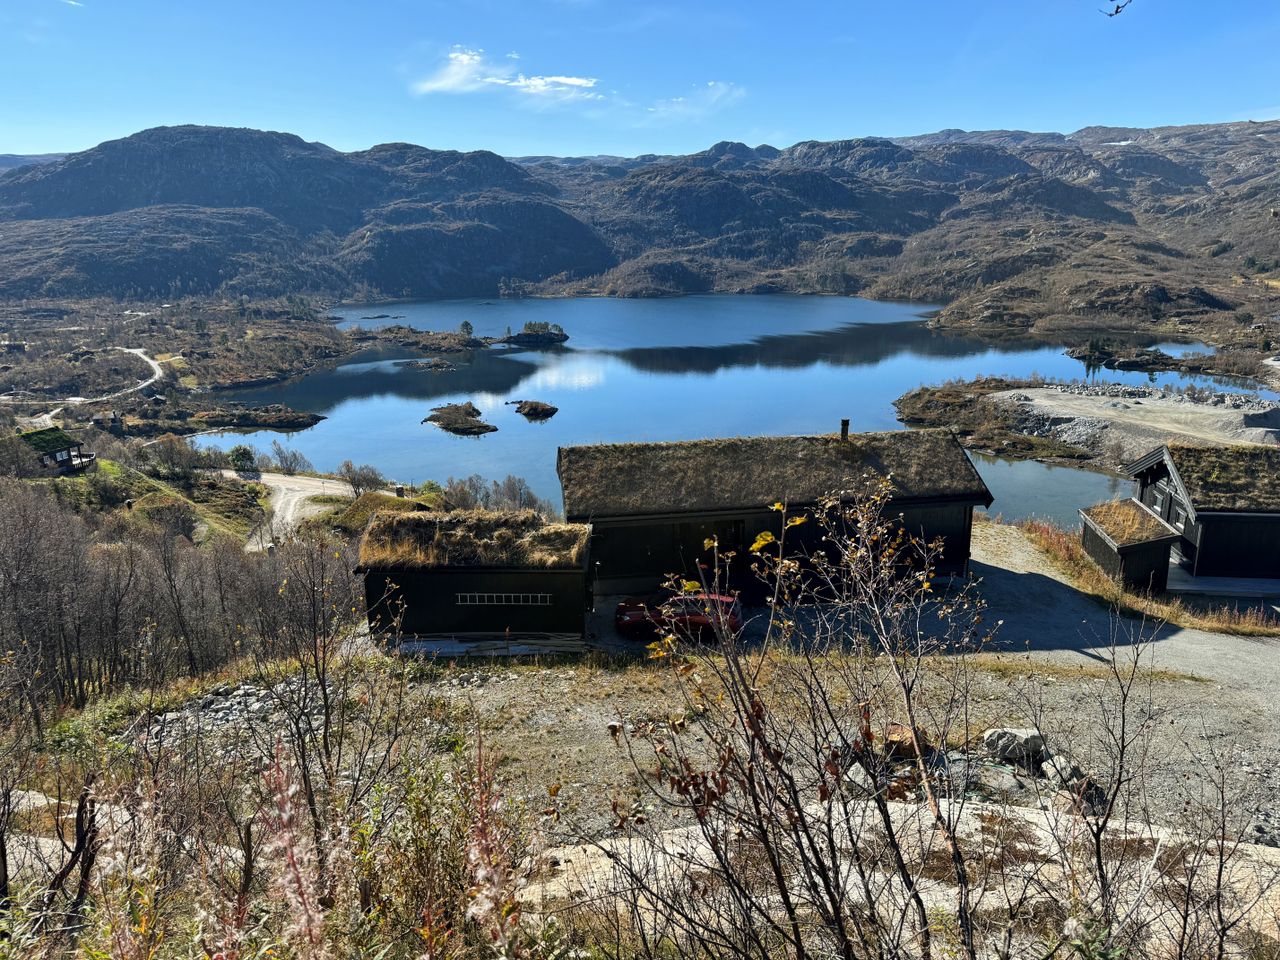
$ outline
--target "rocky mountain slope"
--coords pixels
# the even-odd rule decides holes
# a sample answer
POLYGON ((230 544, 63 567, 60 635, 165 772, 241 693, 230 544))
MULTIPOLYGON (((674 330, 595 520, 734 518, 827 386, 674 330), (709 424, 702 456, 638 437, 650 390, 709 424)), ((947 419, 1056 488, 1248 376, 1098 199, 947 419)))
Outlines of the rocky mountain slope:
POLYGON ((1256 314, 1273 310, 1271 274, 1280 264, 1280 122, 1155 129, 1088 128, 1072 134, 950 130, 919 137, 799 143, 786 149, 726 142, 689 156, 504 159, 486 151, 462 153, 394 143, 351 154, 280 133, 184 126, 151 130, 68 157, 0 173, 0 298, 309 292, 346 296, 439 297, 588 292, 637 297, 705 291, 862 293, 946 303, 940 322, 1019 331, 1091 324, 1195 322, 1246 307, 1256 314))
POLYGON ((0 154, 0 172, 6 171, 29 165, 46 163, 62 159, 64 155, 60 154, 25 155, 0 154))

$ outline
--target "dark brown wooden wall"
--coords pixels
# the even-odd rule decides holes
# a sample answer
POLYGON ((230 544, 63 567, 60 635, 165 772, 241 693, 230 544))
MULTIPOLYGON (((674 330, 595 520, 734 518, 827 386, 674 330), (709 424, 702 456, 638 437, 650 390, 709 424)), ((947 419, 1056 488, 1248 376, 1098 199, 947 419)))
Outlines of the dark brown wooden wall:
MULTIPOLYGON (((781 537, 783 516, 777 512, 763 509, 728 517, 711 517, 647 522, 601 521, 594 522, 591 554, 594 568, 589 572, 598 594, 642 593, 660 588, 672 574, 700 581, 710 576, 711 555, 703 546, 708 539, 717 538, 722 552, 737 551, 738 559, 727 588, 750 592, 759 586, 749 572, 750 559, 747 550, 758 534, 767 531, 781 537)), ((944 544, 937 571, 947 576, 966 572, 970 554, 972 507, 967 504, 940 504, 896 509, 890 506, 887 516, 900 514, 910 533, 928 540, 942 537, 944 544)), ((786 532, 789 551, 802 555, 821 548, 822 526, 811 521, 786 532)), ((752 597, 744 596, 744 602, 751 603, 752 597)))
POLYGON ((382 634, 394 629, 394 621, 399 615, 401 634, 432 635, 462 633, 520 634, 525 633, 584 633, 585 617, 590 601, 585 574, 582 570, 524 570, 500 571, 479 569, 455 571, 369 572, 365 574, 366 599, 371 629, 382 634), (552 605, 464 605, 457 603, 457 594, 551 594, 552 605))
POLYGON ((1195 572, 1197 576, 1217 576, 1280 579, 1280 516, 1218 516, 1210 514, 1200 514, 1200 533, 1195 572))

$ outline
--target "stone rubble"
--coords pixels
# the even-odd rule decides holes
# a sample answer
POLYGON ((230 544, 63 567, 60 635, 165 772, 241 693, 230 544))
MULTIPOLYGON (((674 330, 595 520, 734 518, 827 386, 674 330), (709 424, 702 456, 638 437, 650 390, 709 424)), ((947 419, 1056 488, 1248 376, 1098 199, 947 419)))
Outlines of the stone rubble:
POLYGON ((1251 822, 1244 837, 1247 842, 1280 848, 1280 806, 1271 806, 1280 802, 1280 768, 1274 760, 1269 761, 1267 757, 1258 755, 1253 749, 1235 748, 1232 759, 1244 775, 1249 785, 1248 791, 1252 796, 1251 822))
POLYGON ((1107 421, 1083 417, 1060 417, 1036 411, 1029 407, 1021 407, 1016 425, 1017 432, 1030 436, 1053 438, 1070 445, 1087 449, 1095 449, 1102 443, 1103 437, 1110 425, 1107 421))
MULTIPOLYGON (((1248 413, 1265 413, 1280 409, 1279 405, 1253 394, 1214 392, 1194 388, 1184 392, 1166 388, 1108 383, 1045 384, 1043 388, 1070 395, 1109 398, 1113 401, 1106 405, 1121 410, 1141 405, 1145 401, 1206 406, 1248 413)), ((1104 449, 1111 430, 1111 423, 1100 418, 1056 415, 1035 409, 1030 396, 1025 393, 1012 393, 1008 398, 1016 407, 1017 419, 1014 430, 1027 436, 1050 438, 1072 446, 1096 452, 1104 449)))
MULTIPOLYGON (((1054 754, 1040 731, 1029 728, 993 728, 985 731, 969 748, 944 751, 928 748, 925 759, 942 795, 1024 807, 1071 810, 1097 809, 1104 799, 1100 788, 1066 753, 1054 754)), ((854 790, 870 793, 877 787, 890 799, 906 799, 918 793, 918 773, 914 761, 896 758, 890 744, 884 744, 883 770, 878 770, 874 781, 861 764, 849 756, 844 775, 845 783, 854 790)))
MULTIPOLYGON (((1181 391, 1152 386, 1137 386, 1113 383, 1096 383, 1075 382, 1060 384, 1045 384, 1045 388, 1072 395, 1113 398, 1140 402, 1144 400, 1158 400, 1184 404, 1205 405, 1250 412, 1266 412, 1277 408, 1277 404, 1250 393, 1214 392, 1203 389, 1181 391)), ((1031 398, 1023 394, 1012 397, 1024 403, 1031 398)))
MULTIPOLYGON (((1049 745, 1041 732, 1033 728, 988 728, 969 750, 932 751, 928 759, 944 792, 989 801, 1027 807, 1077 807, 1097 801, 1099 788, 1069 754, 1049 745)), ((199 733, 227 745, 215 748, 216 753, 234 749, 251 724, 270 731, 282 721, 281 700, 296 699, 298 678, 289 678, 272 687, 250 683, 220 685, 177 709, 152 716, 140 736, 154 742, 177 742, 199 733)), ((1280 766, 1261 761, 1241 750, 1235 763, 1263 799, 1280 797, 1280 766)), ((521 677, 516 672, 477 669, 452 672, 438 682, 443 687, 459 691, 517 683, 521 677)), ((1250 811, 1251 820, 1244 838, 1247 842, 1280 848, 1280 806, 1261 805, 1250 811)), ((890 767, 885 787, 895 796, 905 795, 915 789, 914 759, 900 759, 890 767)), ((844 777, 848 785, 870 791, 871 782, 858 764, 851 764, 844 777)), ((312 717, 319 717, 320 706, 317 700, 311 707, 312 717)), ((610 734, 621 735, 623 724, 610 734)), ((139 736, 136 730, 128 735, 131 740, 139 736)))

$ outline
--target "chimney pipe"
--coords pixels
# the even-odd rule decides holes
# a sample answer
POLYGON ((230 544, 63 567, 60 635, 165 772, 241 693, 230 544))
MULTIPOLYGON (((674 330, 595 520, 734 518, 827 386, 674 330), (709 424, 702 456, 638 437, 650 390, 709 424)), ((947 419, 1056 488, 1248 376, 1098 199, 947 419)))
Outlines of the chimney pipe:
POLYGON ((842 441, 847 441, 849 437, 850 419, 845 418, 841 420, 841 425, 840 436, 842 441))

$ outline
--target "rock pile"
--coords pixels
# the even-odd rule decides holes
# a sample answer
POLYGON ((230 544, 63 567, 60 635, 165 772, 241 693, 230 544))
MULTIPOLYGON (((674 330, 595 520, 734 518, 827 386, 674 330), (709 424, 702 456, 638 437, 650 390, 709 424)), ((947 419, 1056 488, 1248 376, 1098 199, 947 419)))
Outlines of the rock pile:
MULTIPOLYGON (((1054 807, 1066 810, 1091 810, 1104 800, 1101 789, 1065 751, 1051 751, 1042 732, 1032 728, 991 728, 964 749, 942 750, 926 745, 925 765, 941 794, 1000 804, 1040 808, 1054 807)), ((844 779, 855 788, 870 793, 874 787, 894 799, 905 799, 920 794, 919 772, 913 755, 905 755, 891 732, 873 759, 851 755, 844 779)))
POLYGON ((1265 749, 1257 751, 1258 744, 1251 744, 1248 748, 1240 747, 1233 751, 1232 762, 1244 774, 1246 786, 1241 790, 1239 801, 1251 818, 1244 839, 1248 842, 1280 848, 1280 806, 1275 806, 1280 795, 1280 766, 1274 753, 1265 749))
POLYGON ((201 735, 219 736, 239 734, 255 726, 265 730, 277 730, 283 718, 285 706, 306 702, 311 717, 318 718, 322 709, 319 696, 304 696, 297 679, 290 678, 270 687, 251 684, 217 686, 199 698, 193 699, 180 708, 151 717, 143 734, 149 742, 174 744, 201 735))
POLYGON ((1021 405, 1018 410, 1014 428, 1016 432, 1033 437, 1051 438, 1066 444, 1094 451, 1100 447, 1110 426, 1108 422, 1097 418, 1056 416, 1035 410, 1029 406, 1021 405))
POLYGON ((952 794, 1001 803, 1041 807, 1054 806, 1064 809, 1089 809, 1102 800, 1101 790, 1065 752, 1051 751, 1042 732, 1033 728, 992 728, 983 733, 974 749, 967 751, 950 751, 946 754, 945 785, 952 794))
MULTIPOLYGON (((1113 383, 1069 383, 1047 385, 1048 389, 1071 395, 1114 398, 1140 403, 1144 400, 1157 400, 1182 404, 1205 405, 1249 412, 1267 412, 1278 408, 1274 402, 1263 399, 1256 394, 1212 391, 1201 389, 1184 392, 1148 386, 1137 386, 1113 383)), ((1031 399, 1024 394, 1011 398, 1024 402, 1031 399)))

